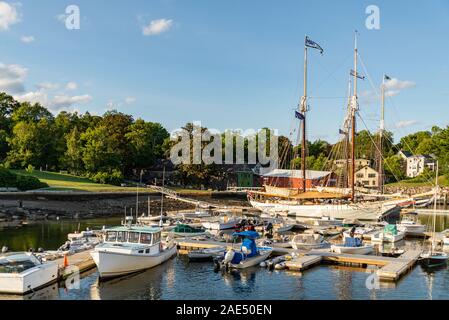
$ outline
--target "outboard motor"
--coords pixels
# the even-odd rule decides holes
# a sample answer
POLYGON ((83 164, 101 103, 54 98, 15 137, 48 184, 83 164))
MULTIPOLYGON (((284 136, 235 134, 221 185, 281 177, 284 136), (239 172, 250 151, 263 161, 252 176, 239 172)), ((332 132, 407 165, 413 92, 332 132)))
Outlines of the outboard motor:
POLYGON ((8 247, 7 246, 3 246, 1 252, 4 253, 8 252, 8 247))
POLYGON ((233 260, 235 253, 236 252, 232 249, 230 249, 225 255, 224 257, 223 264, 227 264, 231 262, 233 260))

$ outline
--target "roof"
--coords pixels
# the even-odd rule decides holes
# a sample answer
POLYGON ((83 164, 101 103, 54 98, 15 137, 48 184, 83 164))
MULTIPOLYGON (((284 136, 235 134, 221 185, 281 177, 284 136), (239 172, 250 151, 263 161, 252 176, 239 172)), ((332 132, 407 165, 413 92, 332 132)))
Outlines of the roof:
POLYGON ((377 171, 369 166, 365 166, 363 167, 357 171, 355 172, 357 173, 363 171, 367 170, 365 169, 369 169, 368 171, 376 173, 378 173, 377 171))
MULTIPOLYGON (((301 170, 294 170, 278 169, 274 169, 274 170, 268 173, 263 175, 263 177, 287 178, 298 178, 302 179, 303 177, 303 171, 301 170)), ((322 171, 306 170, 306 179, 315 180, 317 180, 326 177, 332 173, 329 171, 322 171)))
POLYGON ((255 239, 259 237, 259 233, 255 231, 245 231, 241 232, 234 232, 233 235, 235 237, 239 236, 251 239, 255 239))
POLYGON ((159 232, 162 230, 161 229, 157 227, 141 226, 133 226, 129 227, 125 226, 118 226, 120 227, 115 227, 106 229, 106 231, 122 231, 135 232, 154 233, 159 232))
POLYGON ((402 153, 405 157, 409 158, 408 157, 414 156, 413 155, 412 153, 408 151, 400 150, 399 153, 402 153))

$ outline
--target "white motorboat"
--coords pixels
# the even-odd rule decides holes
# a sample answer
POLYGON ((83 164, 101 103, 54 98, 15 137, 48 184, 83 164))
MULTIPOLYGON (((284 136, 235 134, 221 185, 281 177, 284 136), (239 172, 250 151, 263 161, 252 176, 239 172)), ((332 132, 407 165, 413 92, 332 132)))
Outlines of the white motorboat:
POLYGON ((57 251, 62 251, 66 252, 66 251, 70 254, 83 251, 88 250, 93 248, 101 242, 101 238, 96 236, 94 232, 90 230, 86 230, 79 233, 77 232, 73 233, 69 233, 67 237, 68 239, 65 244, 62 245, 57 251))
POLYGON ((294 236, 291 242, 292 248, 296 250, 301 249, 314 249, 321 248, 327 245, 328 243, 324 241, 324 237, 322 235, 318 234, 311 234, 306 233, 302 234, 298 234, 294 236))
POLYGON ((399 230, 397 234, 392 234, 384 232, 385 231, 379 231, 381 232, 374 233, 371 238, 371 241, 377 243, 387 242, 392 243, 400 241, 404 239, 405 235, 405 233, 400 231, 399 230))
POLYGON ((215 220, 207 220, 202 222, 202 226, 207 229, 214 230, 220 230, 233 229, 239 222, 239 220, 235 218, 224 215, 215 220))
POLYGON ((327 216, 323 216, 319 219, 315 219, 311 221, 313 221, 313 225, 318 226, 342 226, 342 220, 338 220, 334 218, 327 216))
POLYGON ((54 262, 42 262, 35 256, 31 253, 27 252, 14 252, 10 253, 5 253, 0 255, 0 293, 17 294, 23 295, 27 293, 44 287, 52 283, 57 282, 58 278, 58 264, 54 262))
MULTIPOLYGON (((229 267, 231 268, 242 269, 258 265, 265 260, 270 256, 273 250, 271 247, 258 247, 258 254, 254 256, 248 257, 246 257, 237 263, 229 263, 229 267)), ((233 260, 232 258, 234 257, 236 252, 233 249, 229 251, 226 254, 224 261, 223 261, 225 264, 233 260)))
POLYGON ((97 246, 91 255, 95 263, 100 274, 100 278, 105 278, 118 276, 132 273, 148 269, 161 264, 177 253, 176 246, 173 241, 165 242, 161 241, 161 229, 143 226, 134 226, 128 225, 105 230, 105 238, 103 243, 97 246))
POLYGON ((411 217, 413 216, 407 215, 409 216, 404 216, 402 220, 397 225, 398 232, 399 231, 404 232, 406 236, 423 236, 426 229, 425 225, 419 223, 416 218, 411 217))
POLYGON ((179 214, 182 218, 183 219, 199 219, 211 217, 211 216, 210 212, 206 211, 201 211, 197 210, 193 212, 184 212, 179 214))
POLYGON ((339 253, 352 254, 357 254, 366 255, 371 253, 375 250, 373 245, 363 244, 362 240, 358 238, 346 238, 344 244, 338 245, 331 245, 331 252, 339 253))
POLYGON ((259 238, 259 234, 255 231, 245 231, 239 232, 233 234, 234 237, 239 237, 243 238, 242 244, 240 250, 230 249, 224 256, 220 258, 214 259, 215 267, 216 270, 226 268, 231 268, 242 269, 258 265, 265 260, 271 255, 274 248, 262 246, 264 247, 257 246, 255 239, 259 238))
POLYGON ((188 257, 190 261, 198 261, 209 260, 213 260, 213 258, 223 255, 226 251, 226 247, 217 247, 213 248, 203 249, 190 251, 188 254, 188 257))

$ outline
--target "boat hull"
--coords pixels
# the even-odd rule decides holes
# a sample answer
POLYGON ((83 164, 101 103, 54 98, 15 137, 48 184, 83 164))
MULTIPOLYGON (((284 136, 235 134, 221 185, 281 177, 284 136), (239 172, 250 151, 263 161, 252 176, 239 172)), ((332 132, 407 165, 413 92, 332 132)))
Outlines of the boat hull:
POLYGON ((224 222, 203 222, 202 225, 205 228, 209 230, 223 230, 232 229, 236 227, 237 221, 232 220, 234 221, 224 222))
POLYGON ((346 247, 342 245, 332 245, 331 247, 331 251, 336 253, 345 254, 357 254, 366 255, 372 253, 374 250, 374 246, 370 245, 366 245, 361 247, 346 247))
POLYGON ((271 254, 273 250, 261 250, 259 255, 249 258, 246 259, 237 264, 230 264, 229 267, 238 269, 242 269, 258 265, 263 261, 267 259, 271 254))
POLYGON ((424 267, 429 267, 427 268, 443 266, 447 264, 448 256, 443 256, 437 255, 439 256, 432 256, 424 258, 422 258, 421 263, 424 267))
POLYGON ((34 291, 49 285, 58 281, 58 274, 59 270, 57 264, 53 262, 47 262, 18 274, 10 273, 4 273, 0 274, 0 293, 23 295, 30 292, 34 291))
POLYGON ((126 254, 118 252, 114 252, 98 249, 92 252, 91 255, 97 267, 101 279, 116 277, 145 270, 161 264, 176 254, 176 246, 172 246, 156 255, 138 255, 126 254))
POLYGON ((368 204, 364 205, 360 204, 337 204, 309 205, 274 203, 268 203, 251 200, 250 202, 252 206, 262 211, 275 215, 281 213, 285 213, 289 216, 297 218, 309 218, 320 219, 323 217, 328 217, 331 219, 343 220, 344 219, 355 219, 366 221, 377 221, 383 216, 399 212, 400 208, 395 205, 388 206, 377 204, 368 204))

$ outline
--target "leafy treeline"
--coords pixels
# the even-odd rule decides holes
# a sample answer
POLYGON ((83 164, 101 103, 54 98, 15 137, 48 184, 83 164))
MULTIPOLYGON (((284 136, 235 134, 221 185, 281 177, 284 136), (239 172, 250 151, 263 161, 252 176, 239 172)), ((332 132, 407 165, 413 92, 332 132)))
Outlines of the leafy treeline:
MULTIPOLYGON (((97 182, 117 184, 125 178, 137 178, 141 169, 150 167, 168 157, 170 148, 177 142, 170 141, 168 131, 159 123, 145 121, 117 111, 108 111, 103 116, 92 115, 88 113, 81 114, 62 111, 56 116, 39 104, 21 103, 5 93, 0 93, 0 161, 6 168, 26 168, 31 167, 51 171, 63 170, 73 174, 88 177, 97 182)), ((400 180, 406 177, 403 162, 397 155, 399 150, 409 151, 415 154, 434 154, 440 164, 440 171, 444 174, 449 173, 449 127, 445 128, 433 127, 431 131, 422 131, 403 137, 397 144, 393 144, 393 134, 386 131, 383 143, 384 168, 389 181, 400 180)), ((176 179, 184 185, 201 185, 212 186, 222 183, 230 166, 210 164, 202 162, 194 165, 178 165, 176 179)), ((342 159, 347 149, 343 142, 331 144, 323 140, 307 141, 307 168, 314 170, 329 169, 329 163, 336 159, 342 159)), ((294 147, 289 139, 283 136, 279 137, 278 150, 281 167, 299 169, 301 165, 301 146, 294 147)), ((378 152, 376 144, 379 139, 377 134, 371 135, 367 130, 359 131, 356 137, 357 141, 356 157, 375 160, 378 152)), ((247 160, 248 140, 260 138, 256 135, 244 138, 245 160, 247 160)), ((187 123, 184 128, 192 136, 193 124, 187 123)), ((224 136, 222 134, 222 156, 224 161, 225 155, 224 136)), ((202 149, 206 148, 208 143, 202 142, 202 149)), ((237 141, 233 139, 234 149, 237 141)), ((377 162, 373 161, 374 168, 377 162)), ((270 140, 269 133, 266 138, 270 140)))
POLYGON ((64 170, 77 175, 82 175, 92 178, 95 182, 117 184, 126 176, 132 176, 135 172, 152 165, 155 161, 163 156, 163 143, 169 136, 167 131, 160 123, 147 122, 141 119, 134 120, 132 116, 115 111, 108 111, 102 116, 97 116, 87 113, 83 114, 64 112, 60 112, 56 117, 44 107, 37 103, 31 104, 27 102, 19 103, 7 94, 0 93, 0 159, 6 167, 15 168, 24 168, 32 166, 38 169, 57 171, 64 170))

